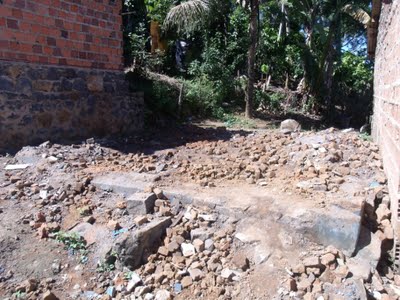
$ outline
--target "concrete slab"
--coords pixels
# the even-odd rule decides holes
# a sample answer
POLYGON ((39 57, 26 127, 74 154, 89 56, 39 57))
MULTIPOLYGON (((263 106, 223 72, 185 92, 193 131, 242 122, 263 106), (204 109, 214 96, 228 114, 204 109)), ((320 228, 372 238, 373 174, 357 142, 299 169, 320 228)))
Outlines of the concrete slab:
POLYGON ((305 235, 311 240, 317 243, 327 246, 332 245, 343 251, 346 256, 351 256, 355 253, 360 233, 364 206, 363 198, 354 198, 343 202, 338 200, 336 205, 328 205, 323 208, 302 209, 300 208, 294 211, 291 215, 287 215, 282 218, 282 221, 298 232, 305 235))
POLYGON ((138 192, 142 192, 148 186, 156 181, 157 175, 149 174, 145 174, 133 172, 128 172, 124 173, 120 172, 112 172, 93 178, 92 183, 96 188, 101 189, 107 191, 111 191, 122 194, 125 196, 138 192))

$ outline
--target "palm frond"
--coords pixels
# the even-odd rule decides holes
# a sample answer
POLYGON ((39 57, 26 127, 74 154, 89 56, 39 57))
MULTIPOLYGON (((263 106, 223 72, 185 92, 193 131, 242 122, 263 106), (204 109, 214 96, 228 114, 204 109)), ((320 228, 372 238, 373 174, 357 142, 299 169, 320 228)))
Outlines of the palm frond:
POLYGON ((353 18, 355 20, 364 25, 364 26, 366 29, 368 25, 371 21, 371 18, 369 14, 364 10, 362 8, 354 7, 353 5, 349 4, 348 4, 343 7, 343 12, 347 14, 353 18))
POLYGON ((199 24, 203 22, 207 13, 208 13, 210 8, 208 0, 189 0, 182 3, 172 8, 168 13, 165 19, 164 24, 166 28, 176 27, 178 31, 183 32, 189 32, 196 28, 199 24))

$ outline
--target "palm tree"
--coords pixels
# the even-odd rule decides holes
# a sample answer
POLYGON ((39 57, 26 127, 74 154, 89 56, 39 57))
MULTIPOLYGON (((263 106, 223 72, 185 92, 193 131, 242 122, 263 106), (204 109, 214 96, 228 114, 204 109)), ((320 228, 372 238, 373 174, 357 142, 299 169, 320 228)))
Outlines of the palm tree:
POLYGON ((210 4, 209 0, 188 0, 177 5, 171 8, 168 13, 164 21, 165 28, 175 27, 180 32, 191 32, 197 28, 202 25, 206 15, 210 14, 210 4))

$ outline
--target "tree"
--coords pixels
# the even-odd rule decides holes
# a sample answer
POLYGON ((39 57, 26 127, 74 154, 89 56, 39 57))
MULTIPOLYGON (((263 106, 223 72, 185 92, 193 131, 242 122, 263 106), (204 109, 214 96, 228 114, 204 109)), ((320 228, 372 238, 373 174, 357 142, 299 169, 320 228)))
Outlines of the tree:
POLYGON ((258 36, 258 29, 259 7, 259 0, 250 0, 250 29, 249 27, 250 43, 248 53, 248 64, 247 68, 248 80, 246 92, 246 103, 245 114, 246 118, 253 118, 253 108, 255 76, 255 63, 256 51, 258 36))

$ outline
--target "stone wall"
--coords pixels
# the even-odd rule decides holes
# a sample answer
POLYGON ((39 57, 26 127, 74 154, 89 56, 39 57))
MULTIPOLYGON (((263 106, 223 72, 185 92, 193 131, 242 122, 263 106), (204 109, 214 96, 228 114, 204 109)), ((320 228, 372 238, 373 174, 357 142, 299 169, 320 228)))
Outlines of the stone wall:
POLYGON ((130 93, 123 72, 78 68, 0 61, 0 149, 8 149, 30 144, 36 144, 49 139, 53 141, 65 140, 110 134, 127 134, 141 129, 143 122, 143 93, 130 93))
POLYGON ((400 229, 399 224, 400 178, 400 40, 399 36, 400 32, 400 1, 395 0, 391 1, 383 1, 378 32, 378 37, 375 61, 374 86, 374 102, 373 135, 375 141, 379 143, 386 173, 388 177, 388 183, 391 200, 392 222, 394 226, 396 233, 397 252, 400 253, 400 229))

